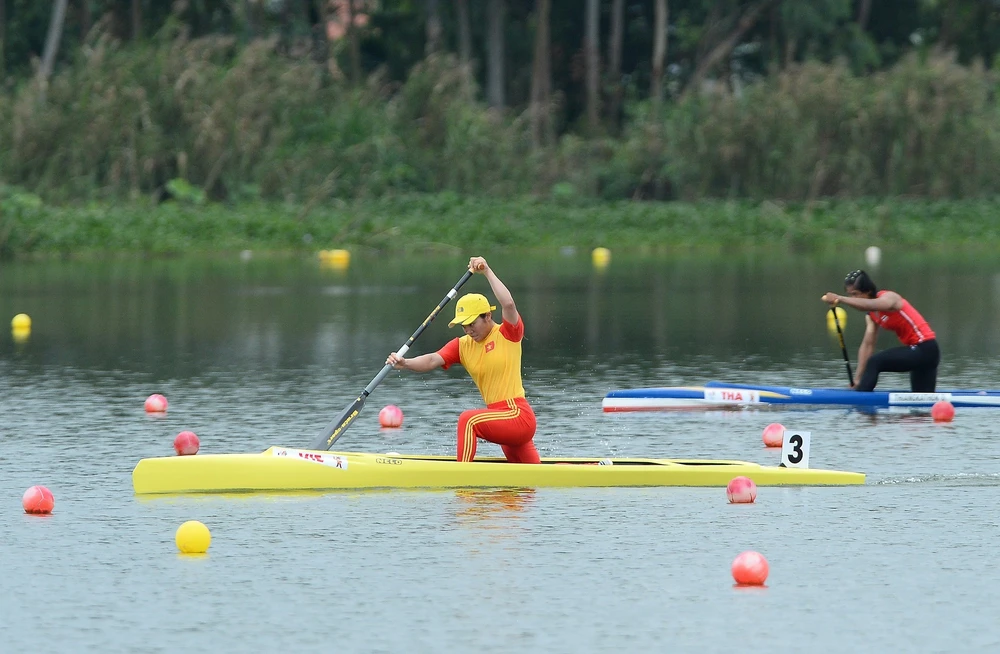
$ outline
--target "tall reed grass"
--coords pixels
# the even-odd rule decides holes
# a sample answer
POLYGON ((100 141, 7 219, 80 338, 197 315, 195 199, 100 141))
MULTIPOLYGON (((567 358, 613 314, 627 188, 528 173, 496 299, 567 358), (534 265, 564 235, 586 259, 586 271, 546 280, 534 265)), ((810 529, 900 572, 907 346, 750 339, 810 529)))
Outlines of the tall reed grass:
POLYGON ((153 47, 125 47, 105 37, 96 39, 73 66, 54 76, 43 94, 35 81, 24 83, 12 97, 0 98, 0 179, 54 200, 134 198, 162 190, 171 180, 182 179, 215 199, 275 198, 303 202, 407 192, 519 193, 529 190, 534 175, 525 166, 530 141, 523 121, 498 114, 465 100, 468 80, 453 58, 441 55, 424 60, 399 88, 375 73, 356 89, 332 77, 324 65, 308 58, 292 59, 281 55, 274 40, 256 41, 241 49, 233 38, 215 37, 193 40, 163 34, 153 47))
POLYGON ((725 86, 687 96, 654 115, 648 103, 633 103, 622 138, 585 139, 568 134, 551 148, 533 149, 525 116, 494 111, 471 98, 469 76, 452 56, 435 55, 421 62, 400 85, 376 72, 356 87, 331 74, 324 61, 284 55, 273 40, 257 40, 245 46, 226 36, 191 40, 167 29, 151 44, 129 48, 103 35, 89 42, 73 65, 55 74, 43 94, 35 81, 25 82, 12 94, 0 96, 0 181, 54 202, 114 201, 161 196, 165 190, 190 188, 194 197, 233 201, 278 200, 312 208, 323 202, 399 194, 448 192, 499 197, 533 194, 569 201, 582 198, 695 200, 703 198, 796 200, 901 196, 936 198, 981 197, 1000 192, 1000 124, 997 74, 978 65, 964 68, 948 55, 911 56, 890 70, 859 78, 844 66, 809 63, 777 73, 737 92, 725 86))
POLYGON ((939 54, 924 59, 914 54, 892 69, 859 78, 843 66, 810 63, 788 69, 738 93, 723 88, 693 96, 655 116, 639 116, 598 175, 606 194, 616 198, 624 192, 649 196, 655 188, 669 189, 669 195, 676 198, 727 197, 810 200, 822 197, 912 196, 932 198, 951 198, 990 195, 1000 191, 1000 120, 997 74, 978 65, 963 68, 950 56, 939 54))

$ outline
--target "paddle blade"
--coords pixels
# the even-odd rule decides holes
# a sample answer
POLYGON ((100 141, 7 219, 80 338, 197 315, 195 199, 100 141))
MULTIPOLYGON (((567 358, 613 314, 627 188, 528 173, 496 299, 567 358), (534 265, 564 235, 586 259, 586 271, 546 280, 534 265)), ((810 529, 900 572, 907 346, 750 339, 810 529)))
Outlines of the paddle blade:
POLYGON ((328 425, 321 435, 312 449, 317 450, 329 450, 333 444, 353 422, 360 413, 364 406, 366 399, 366 395, 362 394, 352 403, 345 409, 339 417, 328 425))

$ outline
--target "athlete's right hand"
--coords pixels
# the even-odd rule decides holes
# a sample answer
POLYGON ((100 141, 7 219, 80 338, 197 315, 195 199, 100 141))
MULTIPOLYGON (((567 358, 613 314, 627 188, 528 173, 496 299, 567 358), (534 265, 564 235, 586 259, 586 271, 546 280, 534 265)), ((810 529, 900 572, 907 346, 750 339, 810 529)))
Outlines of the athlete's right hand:
POLYGON ((387 357, 386 361, 386 365, 391 365, 394 369, 401 370, 406 368, 406 359, 395 352, 393 352, 387 357))
POLYGON ((489 267, 484 257, 478 256, 474 256, 470 258, 469 266, 469 270, 475 273, 485 273, 489 267))

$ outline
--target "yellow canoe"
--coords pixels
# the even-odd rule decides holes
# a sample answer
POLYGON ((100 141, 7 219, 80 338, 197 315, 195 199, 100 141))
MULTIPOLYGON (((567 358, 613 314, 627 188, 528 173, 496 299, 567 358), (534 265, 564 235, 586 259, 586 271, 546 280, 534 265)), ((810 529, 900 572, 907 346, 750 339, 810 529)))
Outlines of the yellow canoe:
POLYGON ((600 465, 597 458, 546 458, 541 465, 511 464, 499 458, 483 458, 471 463, 460 463, 446 456, 329 452, 272 447, 259 454, 214 454, 141 459, 132 472, 135 494, 162 494, 393 488, 491 488, 697 486, 724 487, 736 476, 747 476, 760 486, 789 485, 856 485, 865 483, 865 474, 831 470, 771 467, 743 461, 664 459, 603 459, 612 465, 600 465))

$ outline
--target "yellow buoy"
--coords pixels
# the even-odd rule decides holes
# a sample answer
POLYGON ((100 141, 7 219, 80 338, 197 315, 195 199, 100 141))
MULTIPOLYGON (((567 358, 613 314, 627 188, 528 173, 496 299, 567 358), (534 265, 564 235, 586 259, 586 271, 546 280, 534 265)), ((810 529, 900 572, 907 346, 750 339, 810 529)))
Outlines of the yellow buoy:
POLYGON ((31 333, 31 329, 18 329, 14 328, 16 329, 12 329, 12 337, 15 343, 24 343, 28 341, 30 337, 31 333))
POLYGON ((19 313, 12 318, 11 325, 12 329, 17 330, 31 330, 31 317, 24 313, 19 313))
POLYGON ((610 250, 604 247, 598 247, 592 250, 592 261, 594 266, 600 268, 606 267, 609 263, 611 258, 611 254, 610 250))
POLYGON ((192 520, 184 523, 177 529, 175 536, 175 542, 180 552, 188 554, 196 554, 205 553, 209 547, 211 542, 211 535, 209 530, 204 524, 199 521, 192 520))
POLYGON ((330 251, 329 258, 330 265, 336 268, 346 269, 350 263, 351 254, 348 250, 340 249, 335 249, 330 251))
POLYGON ((828 329, 836 334, 837 328, 837 324, 834 318, 834 314, 836 314, 836 318, 839 322, 841 330, 846 329, 847 319, 847 313, 841 306, 835 306, 832 311, 827 310, 827 325, 828 329))

